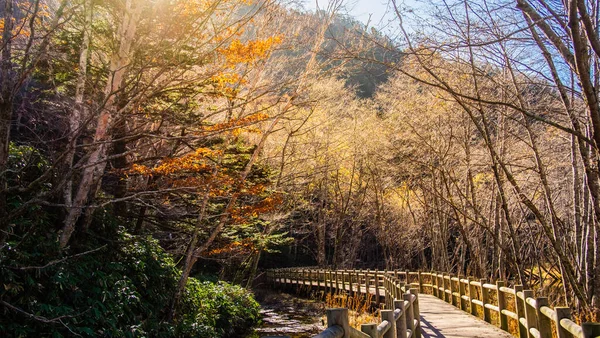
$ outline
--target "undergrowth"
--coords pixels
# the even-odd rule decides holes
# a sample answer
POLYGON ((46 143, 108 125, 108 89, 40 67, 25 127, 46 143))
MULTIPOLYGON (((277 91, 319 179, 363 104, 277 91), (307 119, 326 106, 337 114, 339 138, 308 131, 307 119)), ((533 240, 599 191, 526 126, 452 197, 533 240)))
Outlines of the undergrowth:
POLYGON ((340 294, 327 294, 325 301, 327 308, 347 308, 349 311, 349 325, 359 330, 362 324, 379 323, 380 321, 376 313, 371 311, 371 305, 373 301, 373 296, 371 295, 356 294, 350 295, 344 293, 340 294))

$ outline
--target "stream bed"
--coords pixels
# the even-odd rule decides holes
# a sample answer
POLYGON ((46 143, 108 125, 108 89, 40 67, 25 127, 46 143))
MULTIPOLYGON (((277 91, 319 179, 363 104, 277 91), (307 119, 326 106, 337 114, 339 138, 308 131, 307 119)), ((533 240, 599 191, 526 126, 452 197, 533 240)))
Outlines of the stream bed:
POLYGON ((262 324, 258 326, 248 338, 277 337, 304 338, 312 337, 325 329, 324 321, 325 305, 323 302, 312 300, 301 299, 285 293, 280 293, 267 290, 259 290, 255 292, 256 298, 261 305, 262 324))

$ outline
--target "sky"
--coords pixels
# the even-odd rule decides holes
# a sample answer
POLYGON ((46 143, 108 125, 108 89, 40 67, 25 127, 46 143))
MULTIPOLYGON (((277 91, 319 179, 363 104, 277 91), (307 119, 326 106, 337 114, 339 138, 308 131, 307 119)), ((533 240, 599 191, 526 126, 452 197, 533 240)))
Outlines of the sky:
MULTIPOLYGON (((351 15, 366 24, 369 23, 369 26, 379 28, 388 24, 389 19, 394 17, 394 14, 389 11, 388 6, 388 0, 345 0, 345 7, 349 13, 351 15)), ((417 2, 419 0, 398 0, 397 2, 399 6, 413 8, 418 7, 417 2)), ((306 9, 312 10, 316 9, 316 0, 304 0, 304 5, 306 9)), ((328 0, 318 0, 319 8, 324 9, 327 7, 328 0)))

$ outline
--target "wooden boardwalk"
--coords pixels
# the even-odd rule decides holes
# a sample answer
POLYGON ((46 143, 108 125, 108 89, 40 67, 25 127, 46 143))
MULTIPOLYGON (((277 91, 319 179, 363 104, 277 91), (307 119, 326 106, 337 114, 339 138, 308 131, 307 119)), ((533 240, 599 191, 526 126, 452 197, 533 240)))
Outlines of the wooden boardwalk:
MULTIPOLYGON (((488 323, 481 319, 467 313, 434 296, 425 294, 419 294, 419 298, 422 333, 422 338, 514 338, 512 335, 488 323)), ((325 288, 328 283, 313 281, 312 283, 287 279, 285 284, 309 286, 325 288)), ((362 285, 353 284, 351 288, 349 284, 338 285, 347 291, 353 290, 355 291, 360 290, 360 293, 366 293, 366 287, 362 285)), ((374 287, 369 287, 369 293, 374 297, 377 293, 374 287)), ((379 293, 381 297, 385 297, 385 288, 379 288, 379 293)))
POLYGON ((475 279, 431 272, 360 270, 337 270, 294 268, 269 270, 267 277, 273 284, 294 290, 311 289, 324 293, 369 294, 368 299, 375 305, 389 310, 380 310, 380 322, 362 325, 361 332, 348 326, 347 309, 328 309, 328 328, 316 337, 343 337, 349 329, 352 337, 369 338, 393 337, 432 338, 480 338, 493 337, 506 338, 513 337, 508 331, 510 327, 517 329, 519 337, 552 338, 557 333, 559 338, 600 338, 600 323, 584 323, 580 325, 572 321, 569 307, 551 307, 547 298, 534 295, 533 290, 525 290, 522 285, 507 287, 505 281, 488 282, 484 279, 475 279), (397 330, 398 334, 386 334, 397 330))
POLYGON ((421 319, 422 337, 429 338, 514 338, 512 335, 484 321, 458 309, 455 307, 433 296, 424 294, 420 294, 419 299, 421 319))

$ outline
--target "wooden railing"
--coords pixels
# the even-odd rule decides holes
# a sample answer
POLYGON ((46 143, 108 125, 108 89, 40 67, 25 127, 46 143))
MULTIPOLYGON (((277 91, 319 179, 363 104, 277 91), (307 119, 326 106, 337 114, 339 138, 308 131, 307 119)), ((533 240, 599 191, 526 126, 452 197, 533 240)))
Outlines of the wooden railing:
POLYGON ((364 338, 421 338, 420 316, 418 296, 419 290, 406 285, 394 272, 387 273, 378 271, 348 270, 289 269, 267 271, 267 278, 276 285, 294 285, 300 287, 315 287, 321 289, 326 293, 347 292, 353 295, 358 293, 374 295, 377 303, 381 302, 383 295, 385 299, 385 309, 380 311, 381 323, 363 324, 360 331, 350 326, 347 309, 327 309, 327 320, 328 328, 313 338, 345 338, 349 337, 364 338))
MULTIPOLYGON (((557 338, 600 338, 600 323, 584 323, 580 326, 571 319, 571 311, 569 307, 550 307, 547 297, 534 297, 533 290, 524 290, 522 285, 517 285, 512 288, 506 286, 504 280, 489 284, 486 279, 474 279, 432 272, 423 272, 363 270, 330 270, 291 268, 268 271, 267 276, 272 282, 281 285, 287 284, 301 286, 317 287, 328 293, 344 291, 351 293, 371 293, 378 304, 384 296, 385 308, 395 310, 380 310, 382 324, 367 324, 360 328, 362 336, 355 332, 339 335, 320 335, 316 337, 412 337, 420 337, 418 298, 418 292, 431 294, 451 304, 460 309, 497 326, 503 330, 509 331, 509 320, 514 320, 518 338, 552 338, 554 333, 557 338), (403 334, 401 324, 397 326, 393 336, 383 323, 393 321, 389 313, 398 311, 400 302, 409 307, 413 307, 412 311, 399 311, 407 317, 413 312, 413 324, 403 334), (407 296, 417 300, 416 305, 411 300, 407 305, 407 296), (397 301, 404 298, 404 302, 397 301)), ((411 322, 405 318, 406 323, 411 322)))
POLYGON ((487 322, 492 323, 492 313, 497 319, 497 325, 505 331, 509 331, 508 318, 515 320, 517 325, 517 333, 520 338, 552 338, 554 330, 558 338, 593 338, 600 337, 600 323, 584 323, 580 326, 571 319, 571 309, 567 307, 559 307, 551 308, 546 297, 534 297, 534 292, 530 290, 523 290, 523 285, 517 285, 512 288, 506 287, 504 281, 497 281, 493 284, 484 279, 474 280, 470 278, 463 278, 447 274, 431 273, 423 273, 431 276, 432 291, 433 295, 461 309, 481 318, 487 322), (510 297, 512 302, 507 301, 510 297))

